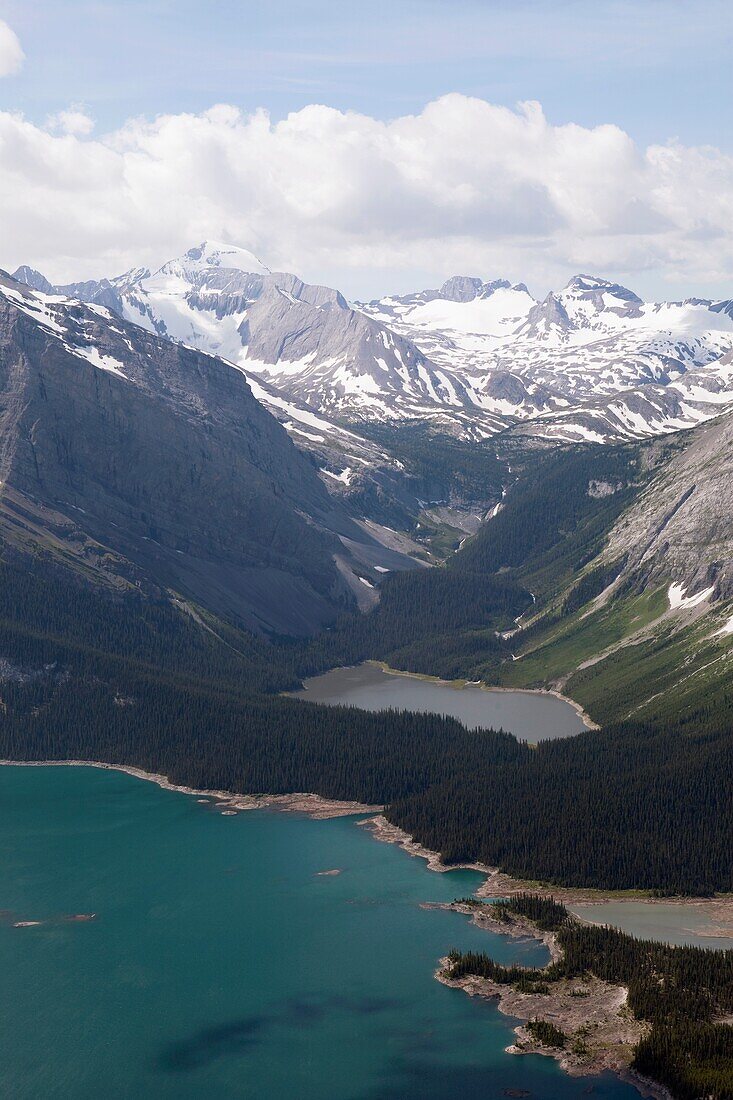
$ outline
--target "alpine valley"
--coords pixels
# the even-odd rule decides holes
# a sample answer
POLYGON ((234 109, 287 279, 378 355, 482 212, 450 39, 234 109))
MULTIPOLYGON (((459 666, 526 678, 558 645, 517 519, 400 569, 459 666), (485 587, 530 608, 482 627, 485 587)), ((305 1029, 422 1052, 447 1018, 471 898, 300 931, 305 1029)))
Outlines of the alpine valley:
MULTIPOLYGON (((512 1000, 509 1012, 527 1005, 525 1041, 573 1067, 630 1071, 641 1088, 689 1100, 733 1097, 733 952, 643 943, 612 929, 583 925, 550 896, 684 897, 725 907, 733 890, 733 522, 733 300, 645 303, 629 288, 584 274, 538 302, 523 283, 454 276, 438 289, 350 304, 340 292, 273 271, 242 248, 207 241, 162 265, 102 280, 55 285, 27 266, 0 278, 0 753, 6 761, 95 761, 137 769, 192 790, 274 797, 311 795, 382 815, 372 829, 443 862, 493 868, 486 895, 515 898, 488 917, 517 934, 540 933, 557 953, 548 968, 501 966, 480 952, 451 954, 439 967, 440 981, 512 1000), (589 728, 575 736, 529 744, 501 730, 469 730, 454 718, 394 710, 377 712, 311 703, 288 693, 316 673, 369 660, 397 671, 499 688, 559 691, 582 707, 589 728), (576 1022, 568 1035, 535 1007, 568 995, 613 1015, 615 1032, 576 1022)), ((475 897, 456 904, 481 925, 475 897)))

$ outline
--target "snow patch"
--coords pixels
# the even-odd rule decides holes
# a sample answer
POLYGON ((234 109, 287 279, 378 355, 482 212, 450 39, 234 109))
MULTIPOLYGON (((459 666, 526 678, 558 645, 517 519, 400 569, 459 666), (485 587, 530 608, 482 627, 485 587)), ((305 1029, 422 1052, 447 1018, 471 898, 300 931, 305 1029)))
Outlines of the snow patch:
POLYGON ((286 421, 283 425, 288 432, 294 432, 312 441, 321 443, 325 442, 325 436, 305 431, 305 430, 296 426, 292 421, 286 421))
POLYGON ((352 470, 349 466, 339 473, 335 473, 325 468, 321 468, 321 472, 331 478, 347 486, 351 484, 352 470))
POLYGON ((76 347, 65 345, 70 352, 76 357, 83 358, 99 369, 116 375, 130 382, 129 376, 124 373, 123 368, 124 364, 117 360, 111 356, 101 354, 98 348, 92 346, 84 348, 76 347))
POLYGON ((669 587, 668 594, 670 609, 674 610, 694 607, 700 604, 709 598, 712 594, 714 590, 714 585, 695 594, 689 597, 685 596, 686 589, 680 584, 676 583, 672 583, 669 587))
POLYGON ((721 629, 714 633, 714 637, 733 634, 733 616, 731 616, 721 629))

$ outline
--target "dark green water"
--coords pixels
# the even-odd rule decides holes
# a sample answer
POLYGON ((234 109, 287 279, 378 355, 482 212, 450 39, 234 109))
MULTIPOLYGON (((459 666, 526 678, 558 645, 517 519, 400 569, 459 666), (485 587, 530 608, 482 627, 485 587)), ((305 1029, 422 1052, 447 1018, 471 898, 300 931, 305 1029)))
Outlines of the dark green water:
POLYGON ((503 960, 543 962, 545 948, 481 932, 456 913, 422 910, 418 902, 448 900, 475 890, 480 876, 459 871, 439 876, 395 847, 376 842, 350 818, 323 822, 261 811, 228 818, 191 798, 121 774, 90 769, 1 767, 0 776, 0 968, 0 1096, 10 1098, 297 1098, 301 1100, 438 1100, 503 1097, 520 1088, 537 1100, 586 1096, 629 1100, 638 1094, 612 1077, 570 1080, 549 1058, 512 1058, 502 1050, 512 1039, 510 1022, 491 1005, 442 986, 431 978, 437 959, 451 947, 487 949, 503 960), (92 922, 69 922, 64 916, 96 912, 92 922), (39 927, 12 928, 15 920, 44 920, 39 927), (338 877, 317 877, 317 871, 342 868, 338 877))

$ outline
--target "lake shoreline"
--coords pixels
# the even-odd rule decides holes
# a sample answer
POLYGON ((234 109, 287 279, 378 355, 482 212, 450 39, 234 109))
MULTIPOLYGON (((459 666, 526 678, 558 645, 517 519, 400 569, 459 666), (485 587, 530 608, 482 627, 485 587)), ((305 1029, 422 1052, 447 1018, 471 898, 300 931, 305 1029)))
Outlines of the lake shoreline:
MULTIPOLYGON (((626 987, 602 981, 594 977, 556 980, 544 993, 521 992, 512 986, 471 975, 454 980, 445 972, 450 960, 446 957, 441 959, 434 975, 436 980, 449 987, 459 989, 468 995, 494 999, 501 1014, 523 1021, 513 1029, 517 1040, 504 1049, 511 1055, 537 1054, 554 1058, 562 1070, 572 1076, 591 1076, 610 1071, 651 1100, 674 1100, 665 1086, 635 1071, 630 1065, 633 1049, 650 1028, 648 1024, 629 1015, 625 1009, 628 993, 626 987), (584 1052, 548 1047, 537 1040, 526 1027, 528 1020, 548 1017, 571 1036, 592 1020, 594 1027, 585 1040, 587 1048, 584 1052), (578 998, 578 990, 582 986, 582 998, 578 998)), ((498 934, 515 938, 533 938, 545 944, 550 955, 549 966, 563 958, 555 932, 542 931, 528 918, 515 915, 509 924, 492 915, 492 906, 455 902, 430 904, 425 907, 452 910, 469 916, 478 927, 498 934)))
POLYGON ((494 1000, 501 1014, 523 1021, 514 1027, 515 1041, 505 1048, 506 1053, 514 1056, 537 1055, 553 1058, 562 1070, 570 1076, 586 1078, 609 1072, 634 1087, 641 1096, 654 1100, 673 1100, 672 1094, 664 1085, 635 1071, 630 1064, 631 1050, 649 1028, 641 1021, 619 1017, 627 996, 627 989, 594 979, 585 981, 582 1004, 568 1011, 569 998, 574 996, 569 990, 581 983, 566 981, 561 990, 550 994, 525 994, 486 979, 472 976, 456 979, 446 976, 445 969, 450 960, 446 957, 441 959, 434 976, 440 983, 469 995, 494 1000), (526 1028, 527 1021, 537 1017, 538 1013, 550 1015, 557 1026, 577 1028, 591 1013, 605 1027, 602 1042, 611 1046, 592 1048, 583 1056, 564 1049, 555 1049, 539 1043, 526 1028))
MULTIPOLYGON (((683 902, 733 920, 733 895, 718 895, 710 897, 673 896, 657 898, 638 890, 617 891, 594 888, 554 886, 536 881, 517 879, 496 868, 480 862, 445 864, 440 854, 423 846, 404 830, 388 821, 383 815, 384 807, 350 800, 331 799, 311 792, 248 795, 224 790, 201 789, 174 783, 166 776, 129 765, 90 760, 24 760, 0 759, 0 766, 17 767, 86 767, 118 772, 155 784, 163 789, 211 801, 215 808, 222 811, 243 812, 266 809, 281 812, 301 813, 318 821, 347 816, 362 817, 356 824, 367 829, 375 840, 399 846, 411 856, 424 859, 431 871, 442 873, 458 870, 469 870, 485 875, 485 880, 476 891, 476 898, 508 897, 529 892, 556 899, 564 904, 600 905, 610 902, 634 902, 654 906, 674 905, 683 902)), ((600 922, 576 916, 585 923, 592 924, 600 922)))
MULTIPOLYGON (((391 824, 381 813, 357 823, 367 828, 377 840, 398 845, 410 855, 425 859, 430 870, 441 872, 456 870, 473 870, 486 876, 485 882, 476 891, 476 898, 510 897, 517 894, 530 892, 545 897, 552 897, 564 904, 600 905, 609 902, 634 902, 657 906, 673 905, 683 902, 733 917, 733 895, 718 895, 710 897, 671 896, 658 898, 639 890, 619 891, 580 887, 568 887, 515 878, 499 869, 479 862, 454 864, 445 864, 439 853, 426 848, 398 826, 391 824)), ((588 920, 588 924, 598 923, 588 920)))
MULTIPOLYGON (((381 814, 357 823, 368 829, 374 838, 385 844, 395 844, 411 856, 426 860, 428 869, 432 871, 470 870, 479 872, 486 877, 474 896, 480 899, 511 897, 519 893, 535 893, 565 903, 601 904, 605 902, 642 901, 650 905, 673 905, 682 901, 719 912, 722 905, 727 913, 733 913, 733 898, 641 898, 638 891, 618 892, 566 887, 549 887, 545 884, 514 879, 498 869, 481 864, 445 864, 438 853, 421 844, 397 825, 393 825, 381 814)), ((581 1058, 539 1044, 522 1023, 514 1028, 518 1042, 506 1047, 506 1053, 515 1055, 538 1054, 553 1058, 569 1076, 593 1076, 609 1070, 648 1100, 675 1100, 665 1086, 633 1069, 624 1047, 629 1041, 620 1024, 615 1026, 617 1051, 581 1058)), ((449 959, 443 958, 435 972, 436 980, 453 989, 459 989, 473 997, 484 997, 496 1000, 500 1013, 526 1022, 541 1012, 561 1008, 558 999, 543 993, 537 998, 484 978, 470 976, 454 980, 444 974, 449 959)), ((561 951, 554 933, 540 931, 533 922, 517 918, 510 926, 492 919, 490 905, 475 906, 460 902, 426 903, 425 909, 447 909, 469 915, 474 924, 500 935, 522 938, 531 937, 547 947, 552 962, 561 957, 561 951)), ((609 1017, 612 1009, 617 1013, 626 995, 626 989, 593 979, 598 987, 595 1008, 609 1017), (616 993, 623 994, 622 1000, 614 1007, 616 993)), ((643 1021, 635 1021, 639 1038, 644 1030, 643 1021)), ((596 923, 574 914, 582 924, 596 923)), ((583 1008, 587 1010, 587 1000, 582 999, 583 1008)), ((556 1011, 552 1014, 556 1020, 560 1014, 556 1011)))
MULTIPOLYGON (((211 801, 221 812, 243 812, 266 809, 274 811, 296 813, 318 820, 349 816, 362 817, 356 824, 367 829, 375 840, 399 846, 411 856, 425 859, 429 870, 439 873, 461 870, 475 871, 486 877, 474 894, 478 898, 508 897, 529 892, 556 899, 564 904, 600 905, 610 902, 634 902, 654 906, 674 905, 683 902, 733 920, 733 895, 718 895, 710 897, 673 896, 657 898, 638 890, 616 891, 593 888, 554 886, 535 881, 518 879, 481 862, 445 864, 440 854, 423 846, 398 826, 394 825, 383 816, 384 807, 355 801, 331 799, 311 792, 248 795, 224 790, 201 789, 174 783, 166 776, 129 765, 90 760, 24 760, 0 759, 0 767, 86 767, 118 772, 155 784, 163 789, 211 801)), ((589 924, 602 923, 576 915, 577 919, 589 924)))
MULTIPOLYGON (((545 886, 512 878, 497 869, 478 862, 446 865, 438 853, 424 847, 403 830, 387 821, 382 814, 383 807, 352 801, 335 800, 304 792, 279 795, 244 795, 226 791, 199 789, 172 783, 168 777, 133 766, 88 760, 14 760, 2 759, 0 766, 17 767, 91 767, 108 771, 115 771, 155 784, 163 789, 212 801, 215 808, 223 814, 262 809, 296 813, 318 820, 347 816, 363 816, 356 824, 366 828, 375 840, 399 846, 410 855, 425 859, 429 870, 441 873, 457 870, 471 870, 487 876, 475 893, 476 898, 504 896, 528 891, 554 897, 566 903, 571 900, 587 904, 624 900, 623 895, 614 892, 545 886)), ((651 1100, 673 1100, 665 1088, 621 1065, 584 1063, 573 1067, 567 1060, 566 1052, 556 1052, 538 1045, 521 1026, 515 1029, 520 1038, 521 1048, 513 1045, 505 1049, 513 1054, 536 1053, 555 1057, 566 1072, 577 1075, 590 1075, 609 1069, 651 1100)), ((554 959, 559 950, 552 934, 544 934, 527 922, 519 923, 513 930, 490 920, 490 915, 467 905, 452 903, 434 905, 428 902, 428 908, 452 908, 470 915, 474 923, 503 935, 529 937, 544 943, 554 959)), ((500 1011, 505 1015, 518 1017, 517 1005, 507 1006, 508 992, 505 987, 488 988, 486 980, 469 978, 453 981, 441 974, 445 963, 443 959, 435 977, 441 982, 469 993, 498 998, 500 1011), (483 982, 486 988, 474 988, 476 980, 483 982)), ((733 908, 733 899, 685 898, 686 901, 704 906, 722 904, 733 908)), ((680 899, 641 899, 636 891, 633 900, 663 905, 680 899)))
POLYGON ((199 789, 172 783, 168 777, 158 773, 149 772, 135 766, 88 760, 14 760, 2 759, 0 766, 37 767, 91 767, 103 770, 120 772, 142 780, 152 782, 163 789, 212 801, 224 814, 263 809, 300 813, 318 820, 325 820, 337 817, 380 813, 384 807, 353 801, 329 799, 312 793, 300 792, 276 795, 270 794, 248 795, 218 790, 199 789))
POLYGON ((281 696, 322 705, 352 707, 377 713, 381 710, 406 710, 450 716, 470 730, 503 729, 518 740, 533 747, 541 741, 571 738, 601 728, 578 702, 555 688, 543 687, 534 688, 493 685, 480 680, 446 679, 429 674, 397 669, 380 660, 368 659, 353 664, 336 666, 306 677, 299 688, 281 692, 281 696), (432 700, 433 705, 421 705, 407 692, 408 698, 385 698, 377 705, 365 703, 363 696, 370 692, 379 696, 384 685, 367 679, 360 682, 352 677, 359 673, 396 680, 412 681, 438 693, 445 692, 444 700, 452 695, 458 697, 465 691, 467 697, 443 709, 440 701, 432 700), (556 713, 550 712, 549 723, 539 723, 535 709, 543 698, 553 698, 570 712, 560 723, 556 713), (498 696, 513 698, 530 710, 519 718, 519 726, 505 713, 501 713, 502 705, 498 696), (494 698, 493 705, 487 698, 488 715, 473 712, 471 699, 475 691, 494 698), (341 674, 346 674, 346 683, 338 683, 341 674), (491 715, 498 706, 500 713, 491 715))
MULTIPOLYGON (((362 663, 378 667, 388 675, 406 677, 434 683, 459 690, 470 686, 489 693, 504 693, 551 696, 558 699, 567 704, 576 712, 588 730, 598 730, 602 728, 587 714, 579 703, 555 689, 547 688, 517 688, 486 684, 484 681, 469 681, 464 679, 448 680, 435 676, 395 669, 382 661, 376 660, 368 660, 362 663)), ((351 668, 359 666, 342 666, 351 668)))

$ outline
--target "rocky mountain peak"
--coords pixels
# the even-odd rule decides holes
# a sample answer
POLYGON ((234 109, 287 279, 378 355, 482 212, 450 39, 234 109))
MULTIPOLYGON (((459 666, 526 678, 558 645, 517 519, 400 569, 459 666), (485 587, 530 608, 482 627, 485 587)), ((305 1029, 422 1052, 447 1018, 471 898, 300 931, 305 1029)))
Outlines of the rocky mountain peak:
POLYGON ((20 265, 12 275, 13 279, 18 282, 31 287, 33 289, 48 294, 53 293, 54 287, 41 273, 27 265, 20 265))
POLYGON ((56 294, 49 296, 0 272, 0 425, 5 446, 0 465, 0 505, 10 499, 33 514, 33 524, 19 530, 0 506, 0 537, 33 555, 39 545, 64 565, 116 590, 126 587, 126 577, 136 576, 159 591, 169 590, 255 632, 306 634, 331 621, 367 587, 358 578, 367 575, 372 589, 379 578, 373 563, 405 567, 404 557, 387 551, 359 528, 327 491, 316 464, 293 445, 286 432, 255 397, 241 369, 212 355, 164 338, 105 309, 56 294))
POLYGON ((472 301, 478 294, 482 286, 481 278, 456 275, 445 281, 439 292, 440 297, 450 301, 461 302, 472 301))
POLYGON ((130 269, 118 276, 113 277, 109 281, 110 285, 120 288, 132 286, 152 276, 149 268, 142 266, 138 266, 130 269))
POLYGON ((438 297, 450 301, 461 303, 470 302, 477 298, 486 298, 499 289, 509 289, 510 283, 504 279, 497 279, 486 283, 477 277, 454 275, 443 284, 438 293, 438 297))
POLYGON ((643 300, 631 290, 617 283, 595 276, 583 274, 579 274, 570 279, 558 296, 563 299, 572 298, 578 298, 600 302, 601 309, 607 301, 604 296, 621 302, 639 306, 643 305, 643 300))
POLYGON ((539 334, 546 333, 552 329, 563 331, 567 331, 572 328, 572 323, 565 307, 560 297, 550 292, 543 301, 536 304, 529 310, 526 322, 521 331, 525 334, 539 334))
POLYGON ((733 318, 733 299, 724 300, 711 304, 709 308, 713 312, 727 315, 733 318))

